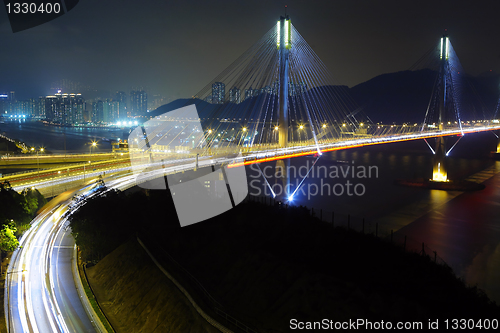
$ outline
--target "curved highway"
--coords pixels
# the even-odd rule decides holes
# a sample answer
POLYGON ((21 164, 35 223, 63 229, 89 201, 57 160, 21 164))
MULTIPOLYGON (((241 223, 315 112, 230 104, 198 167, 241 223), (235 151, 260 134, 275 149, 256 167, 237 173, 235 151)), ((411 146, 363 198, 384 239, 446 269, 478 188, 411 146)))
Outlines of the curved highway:
MULTIPOLYGON (((8 332, 31 332, 35 333, 58 332, 98 332, 97 328, 91 321, 81 301, 77 291, 72 270, 75 242, 68 224, 67 215, 79 208, 85 201, 76 202, 72 198, 77 195, 81 198, 97 195, 96 186, 92 184, 78 190, 65 192, 52 200, 47 206, 31 223, 31 227, 20 240, 20 247, 14 251, 7 271, 6 288, 6 296, 4 302, 8 332)), ((132 175, 108 182, 108 187, 124 189, 133 186, 135 182, 132 175)))

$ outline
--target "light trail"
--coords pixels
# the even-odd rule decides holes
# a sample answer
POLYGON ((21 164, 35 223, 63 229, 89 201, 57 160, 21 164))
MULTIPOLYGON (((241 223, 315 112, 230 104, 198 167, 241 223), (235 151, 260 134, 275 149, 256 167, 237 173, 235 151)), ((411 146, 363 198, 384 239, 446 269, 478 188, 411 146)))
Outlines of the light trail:
MULTIPOLYGON (((8 270, 6 284, 6 318, 10 333, 25 332, 39 333, 52 332, 62 333, 71 332, 96 332, 82 305, 74 302, 80 302, 73 279, 70 265, 65 266, 58 260, 63 250, 72 252, 74 240, 64 228, 67 224, 67 214, 72 214, 86 202, 84 200, 75 205, 72 199, 75 194, 89 198, 98 195, 90 185, 75 191, 68 192, 54 199, 50 207, 33 219, 30 229, 23 235, 20 241, 20 247, 14 251, 8 270), (70 281, 64 281, 61 271, 69 270, 70 281), (68 239, 72 241, 67 245, 61 245, 68 243, 68 239)), ((124 189, 135 186, 135 177, 129 175, 109 182, 109 188, 124 189)))

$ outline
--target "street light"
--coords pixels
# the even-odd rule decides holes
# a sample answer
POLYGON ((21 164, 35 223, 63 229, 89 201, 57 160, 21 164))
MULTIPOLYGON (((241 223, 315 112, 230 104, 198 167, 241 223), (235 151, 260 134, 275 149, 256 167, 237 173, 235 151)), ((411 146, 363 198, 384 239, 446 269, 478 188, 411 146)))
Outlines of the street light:
MULTIPOLYGON (((90 147, 90 160, 92 160, 92 148, 97 146, 97 142, 96 141, 92 141, 90 147)), ((89 163, 91 163, 90 161, 89 163)))
MULTIPOLYGON (((39 152, 42 152, 42 154, 44 150, 43 146, 42 148, 39 148, 41 149, 36 151, 37 155, 37 176, 38 180, 40 178, 39 173, 39 152)), ((33 147, 32 150, 34 149, 33 147)))

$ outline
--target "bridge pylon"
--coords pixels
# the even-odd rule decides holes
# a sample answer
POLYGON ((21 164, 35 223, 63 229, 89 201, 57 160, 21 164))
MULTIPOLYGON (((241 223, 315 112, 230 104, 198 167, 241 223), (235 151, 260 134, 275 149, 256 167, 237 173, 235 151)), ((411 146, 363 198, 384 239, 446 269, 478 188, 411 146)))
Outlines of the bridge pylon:
MULTIPOLYGON (((449 66, 448 62, 450 51, 449 37, 445 35, 441 38, 440 59, 440 77, 439 114, 438 125, 439 131, 444 131, 445 111, 447 106, 449 89, 450 89, 449 74, 449 66)), ((433 164, 433 174, 432 181, 443 182, 448 181, 446 163, 446 145, 445 138, 442 136, 436 138, 436 146, 433 164)))
MULTIPOLYGON (((289 16, 285 15, 280 17, 280 19, 277 23, 277 45, 279 52, 279 120, 278 124, 279 146, 281 148, 286 148, 288 144, 289 121, 288 120, 288 98, 289 76, 289 51, 291 48, 291 35, 292 31, 291 22, 289 16)), ((286 161, 278 160, 276 163, 276 170, 279 175, 282 182, 283 188, 282 192, 287 200, 289 196, 290 182, 289 175, 290 159, 286 159, 286 161), (277 171, 281 168, 281 172, 277 171)))

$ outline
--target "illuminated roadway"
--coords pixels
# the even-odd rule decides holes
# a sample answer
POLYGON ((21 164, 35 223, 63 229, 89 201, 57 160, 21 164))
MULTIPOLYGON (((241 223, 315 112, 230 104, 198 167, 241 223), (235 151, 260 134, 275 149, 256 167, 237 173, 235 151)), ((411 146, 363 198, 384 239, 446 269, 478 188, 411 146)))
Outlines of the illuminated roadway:
MULTIPOLYGON (((72 263, 75 243, 70 230, 67 226, 67 220, 63 216, 65 212, 74 210, 77 205, 71 209, 72 199, 74 194, 90 196, 96 194, 89 191, 93 184, 82 189, 64 193, 50 202, 48 207, 33 220, 30 228, 24 235, 20 241, 20 247, 14 251, 9 265, 6 282, 7 297, 5 299, 6 315, 9 328, 9 332, 96 332, 78 295, 74 280, 72 269, 72 263)), ((132 177, 128 176, 118 180, 111 180, 108 185, 112 188, 127 189, 135 184, 132 177)))
MULTIPOLYGON (((7 275, 5 305, 9 332, 96 332, 79 298, 73 278, 71 263, 73 259, 74 241, 63 214, 75 212, 79 205, 72 205, 72 196, 77 195, 95 196, 90 190, 92 185, 84 185, 81 189, 67 192, 52 200, 47 208, 34 219, 30 228, 20 240, 20 247, 12 255, 7 275)), ((307 146, 300 146, 270 150, 253 151, 244 156, 234 157, 221 157, 211 156, 200 158, 198 166, 202 167, 217 164, 228 164, 232 167, 281 159, 329 151, 354 148, 363 146, 405 141, 442 136, 462 135, 468 133, 500 129, 500 125, 454 130, 399 135, 387 137, 376 137, 346 140, 307 146)), ((193 157, 158 162, 147 165, 150 169, 143 173, 143 180, 156 178, 166 174, 192 169, 196 166, 193 157)), ((117 174, 106 181, 107 188, 125 189, 136 185, 135 176, 128 174, 117 174)))

